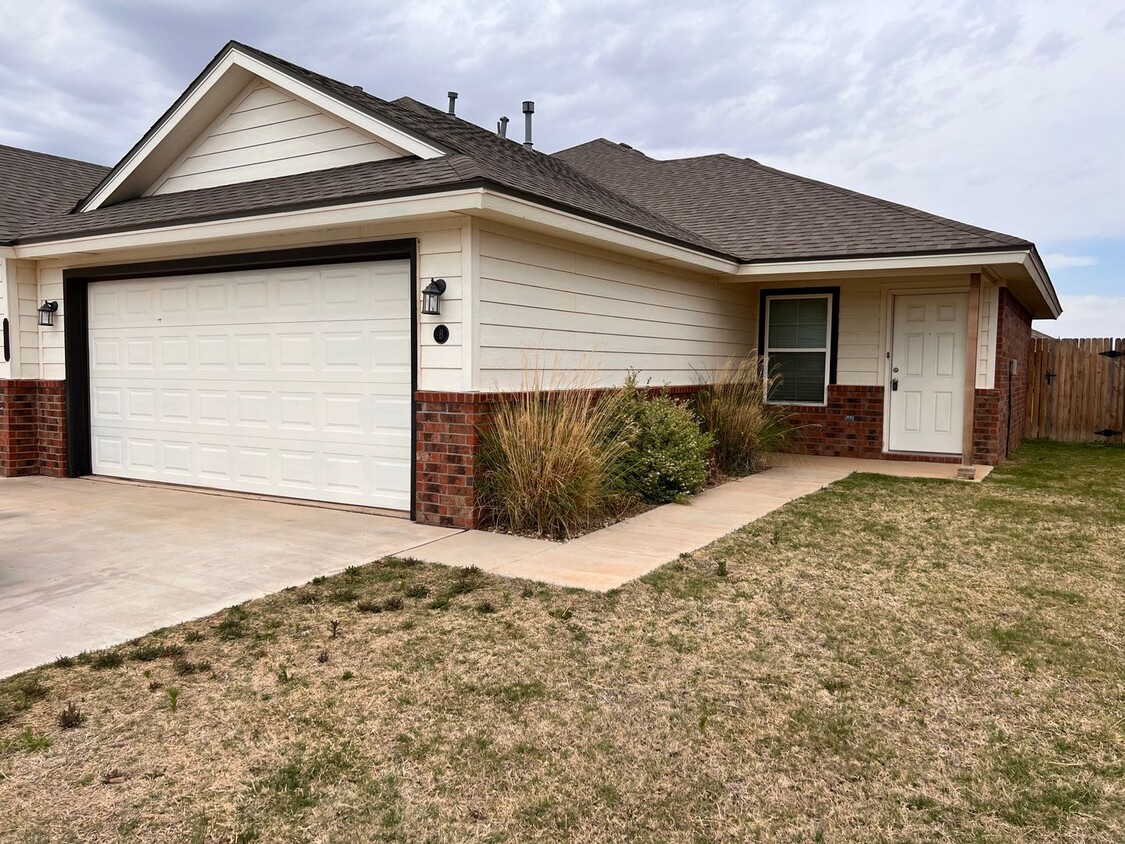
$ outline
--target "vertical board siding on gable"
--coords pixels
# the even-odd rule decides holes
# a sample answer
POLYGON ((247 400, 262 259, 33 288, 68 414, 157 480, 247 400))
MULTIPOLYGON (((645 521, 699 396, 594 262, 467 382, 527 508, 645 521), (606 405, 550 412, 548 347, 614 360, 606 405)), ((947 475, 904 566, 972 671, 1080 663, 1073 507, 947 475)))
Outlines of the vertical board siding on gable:
POLYGON ((220 116, 195 145, 160 177, 149 194, 163 194, 324 169, 357 163, 401 157, 401 153, 264 83, 259 83, 236 99, 233 109, 220 116))
POLYGON ((593 384, 619 384, 631 368, 638 371, 641 382, 681 385, 695 383, 697 373, 752 350, 754 330, 749 290, 594 251, 570 249, 484 229, 480 235, 480 390, 520 389, 525 367, 536 367, 569 383, 576 380, 593 384))

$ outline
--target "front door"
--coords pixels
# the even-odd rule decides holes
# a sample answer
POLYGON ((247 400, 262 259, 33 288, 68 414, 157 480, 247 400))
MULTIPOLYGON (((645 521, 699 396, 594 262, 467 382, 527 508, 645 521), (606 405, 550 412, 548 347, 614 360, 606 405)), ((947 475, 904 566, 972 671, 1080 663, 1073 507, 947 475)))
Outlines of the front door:
POLYGON ((895 297, 890 379, 889 450, 894 451, 957 454, 962 453, 967 309, 967 293, 947 293, 943 294, 901 295, 895 297))

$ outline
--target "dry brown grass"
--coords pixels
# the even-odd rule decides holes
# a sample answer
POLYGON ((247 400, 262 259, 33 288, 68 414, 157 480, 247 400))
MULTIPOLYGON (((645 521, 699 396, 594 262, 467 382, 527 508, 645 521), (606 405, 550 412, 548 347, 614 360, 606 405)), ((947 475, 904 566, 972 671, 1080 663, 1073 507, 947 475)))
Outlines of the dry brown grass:
POLYGON ((0 702, 12 715, 0 728, 0 838, 13 841, 482 841, 683 842, 710 841, 1118 841, 1125 838, 1125 576, 1125 449, 1032 446, 984 485, 859 476, 792 505, 613 594, 594 595, 390 560, 245 605, 245 617, 205 619, 146 637, 146 643, 182 644, 181 660, 210 662, 210 669, 177 675, 170 655, 107 669, 46 667, 0 683, 0 702), (88 716, 83 726, 63 731, 55 721, 68 700, 88 716), (26 730, 51 739, 47 749, 29 749, 26 730), (181 689, 175 713, 169 708, 168 686, 181 689))

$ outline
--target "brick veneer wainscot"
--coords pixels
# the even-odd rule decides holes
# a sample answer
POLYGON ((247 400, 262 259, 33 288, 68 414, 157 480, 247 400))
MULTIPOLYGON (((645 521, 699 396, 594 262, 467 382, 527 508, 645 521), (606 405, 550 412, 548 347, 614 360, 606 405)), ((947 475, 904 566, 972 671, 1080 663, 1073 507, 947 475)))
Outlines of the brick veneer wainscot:
POLYGON ((0 478, 33 475, 66 476, 67 470, 65 409, 65 382, 59 381, 25 379, 0 381, 0 478))
POLYGON ((879 458, 883 456, 884 391, 882 387, 829 385, 827 405, 820 406, 788 405, 784 407, 796 432, 790 450, 824 456, 842 456, 864 458, 879 458))

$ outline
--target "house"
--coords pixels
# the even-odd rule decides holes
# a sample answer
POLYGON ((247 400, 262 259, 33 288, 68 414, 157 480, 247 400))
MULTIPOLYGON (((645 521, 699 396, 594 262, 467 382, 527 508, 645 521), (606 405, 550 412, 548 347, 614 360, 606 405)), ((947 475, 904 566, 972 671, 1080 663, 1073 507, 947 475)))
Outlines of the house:
POLYGON ((814 452, 891 459, 999 462, 1022 437, 1024 370, 1032 319, 1058 317, 1060 306, 1034 244, 724 155, 663 162, 602 139, 550 155, 408 98, 387 101, 232 41, 113 169, 7 148, 0 149, 0 312, 5 330, 0 379, 0 474, 105 475, 406 511, 421 522, 472 526, 475 426, 486 420, 498 393, 520 389, 526 366, 586 374, 589 383, 615 383, 632 367, 655 384, 692 385, 700 371, 758 348, 781 377, 769 399, 790 406, 814 452), (437 305, 422 308, 423 289, 437 305))

